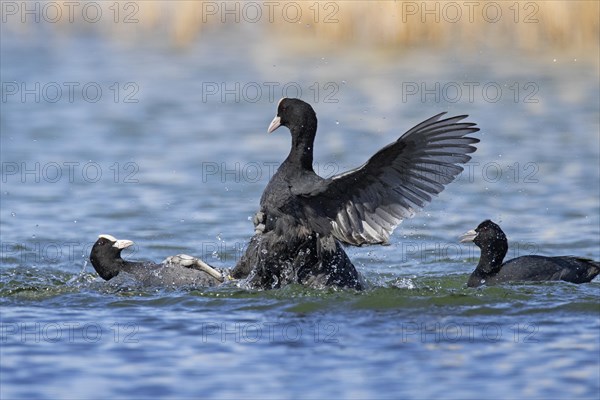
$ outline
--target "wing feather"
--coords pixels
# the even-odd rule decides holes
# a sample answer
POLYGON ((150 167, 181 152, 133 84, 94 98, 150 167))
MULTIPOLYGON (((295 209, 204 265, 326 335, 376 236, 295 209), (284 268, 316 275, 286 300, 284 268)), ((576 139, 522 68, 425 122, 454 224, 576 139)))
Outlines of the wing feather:
POLYGON ((464 170, 460 165, 469 161, 479 139, 467 135, 478 131, 474 123, 462 122, 466 115, 440 119, 445 113, 441 113, 422 122, 409 130, 395 142, 381 149, 362 166, 327 179, 324 188, 304 195, 309 197, 326 210, 326 216, 331 222, 331 231, 337 239, 348 244, 357 245, 387 243, 394 229, 405 219, 413 216, 426 205, 464 170))

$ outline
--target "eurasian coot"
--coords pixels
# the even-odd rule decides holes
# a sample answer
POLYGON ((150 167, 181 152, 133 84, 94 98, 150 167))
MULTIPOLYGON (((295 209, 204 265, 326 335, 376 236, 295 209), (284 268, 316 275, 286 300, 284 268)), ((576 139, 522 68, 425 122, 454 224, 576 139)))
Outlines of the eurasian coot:
POLYGON ((205 287, 218 285, 224 281, 222 274, 201 260, 187 255, 179 255, 170 257, 158 265, 151 262, 135 262, 123 260, 120 252, 134 243, 129 240, 118 240, 110 235, 100 235, 98 239, 93 246, 90 255, 91 262, 97 273, 105 280, 110 280, 122 272, 129 274, 142 284, 150 286, 164 286, 177 287, 182 286, 205 287))
POLYGON ((534 255, 522 256, 502 263, 508 249, 508 244, 506 236, 499 226, 490 220, 485 220, 474 230, 469 231, 462 235, 461 242, 473 242, 482 250, 479 262, 475 270, 471 275, 467 283, 468 287, 477 287, 484 284, 493 285, 501 283, 521 281, 552 281, 561 280, 576 283, 589 282, 600 273, 600 263, 589 259, 570 256, 562 256, 550 257, 534 255))
POLYGON ((477 131, 474 123, 461 122, 467 115, 441 119, 445 112, 434 116, 410 129, 396 141, 380 150, 360 167, 326 179, 317 175, 313 169, 313 148, 317 127, 316 114, 310 105, 299 99, 284 98, 279 101, 276 116, 268 127, 269 134, 282 125, 290 130, 292 138, 291 151, 269 182, 260 200, 260 209, 255 218, 256 231, 246 251, 232 272, 233 278, 246 278, 250 287, 269 289, 296 282, 314 287, 334 286, 360 289, 365 287, 355 268, 343 249, 342 244, 358 246, 376 244, 387 244, 394 229, 403 219, 412 217, 422 208, 464 169, 459 165, 469 161, 479 140, 468 135, 477 131))

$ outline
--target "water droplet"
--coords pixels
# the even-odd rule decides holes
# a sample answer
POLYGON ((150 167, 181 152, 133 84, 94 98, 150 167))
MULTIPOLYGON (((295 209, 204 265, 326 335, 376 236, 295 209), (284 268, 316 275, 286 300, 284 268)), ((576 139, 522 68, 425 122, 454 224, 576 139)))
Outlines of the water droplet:
POLYGON ((11 212, 11 216, 14 217, 16 216, 16 213, 15 212, 11 212))
POLYGON ((184 219, 180 219, 181 224, 182 223, 186 221, 184 219))
POLYGON ((335 121, 336 125, 339 125, 339 121, 337 120, 335 121))
POLYGON ((218 233, 218 236, 217 234, 216 238, 218 241, 222 241, 223 240, 221 234, 222 236, 222 233, 218 233))
POLYGON ((262 254, 266 254, 269 252, 265 249, 262 249, 261 252, 262 254))
POLYGON ((77 223, 77 220, 72 221, 75 223, 77 223))

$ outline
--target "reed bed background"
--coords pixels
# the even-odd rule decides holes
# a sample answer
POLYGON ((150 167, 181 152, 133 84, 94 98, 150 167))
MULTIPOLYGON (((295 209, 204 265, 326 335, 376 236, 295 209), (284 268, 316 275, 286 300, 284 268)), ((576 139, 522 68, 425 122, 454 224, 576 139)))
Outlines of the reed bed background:
POLYGON ((15 11, 14 6, 23 7, 23 2, 3 2, 3 30, 10 30, 29 35, 36 31, 35 25, 46 27, 37 31, 67 33, 74 29, 81 29, 100 32, 118 40, 135 41, 161 40, 173 46, 185 47, 202 38, 207 30, 225 30, 240 29, 257 31, 284 41, 327 44, 335 46, 357 44, 397 49, 413 46, 438 46, 459 45, 474 48, 481 44, 506 45, 528 51, 547 49, 565 51, 595 49, 587 55, 593 59, 598 57, 600 30, 599 24, 600 2, 596 0, 582 1, 395 1, 255 1, 121 1, 77 2, 70 21, 67 2, 57 1, 28 2, 28 10, 36 10, 35 2, 41 16, 37 22, 32 14, 23 17, 21 9, 15 11), (93 3, 85 9, 91 17, 86 21, 81 15, 86 3, 93 3), (95 16, 99 6, 103 16, 97 22, 89 23, 95 16))

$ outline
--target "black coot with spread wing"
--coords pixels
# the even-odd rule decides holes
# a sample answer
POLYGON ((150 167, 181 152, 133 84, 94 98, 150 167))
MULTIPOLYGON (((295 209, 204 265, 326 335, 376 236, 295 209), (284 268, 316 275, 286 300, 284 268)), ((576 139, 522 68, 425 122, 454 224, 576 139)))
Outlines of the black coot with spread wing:
POLYGON ((90 255, 90 260, 97 273, 105 280, 109 280, 115 277, 121 272, 127 273, 142 284, 150 286, 168 286, 172 287, 189 286, 200 287, 215 286, 223 282, 222 274, 201 260, 187 255, 180 255, 169 257, 160 264, 149 262, 132 262, 121 259, 122 250, 134 244, 129 240, 118 240, 110 235, 101 235, 93 246, 90 255))
POLYGON ((342 244, 356 245, 386 244, 395 227, 404 219, 411 217, 422 208, 463 170, 459 164, 468 162, 478 140, 467 135, 477 131, 473 123, 461 122, 466 116, 459 116, 441 119, 444 113, 436 115, 412 128, 396 141, 380 150, 361 167, 327 179, 318 176, 313 169, 313 145, 317 128, 317 118, 311 106, 302 100, 285 98, 279 102, 276 116, 268 128, 269 133, 283 125, 290 130, 292 138, 291 151, 267 185, 260 202, 260 210, 255 218, 256 232, 242 258, 231 274, 236 278, 247 277, 250 287, 267 288, 277 287, 290 283, 300 283, 315 287, 334 286, 361 289, 363 285, 356 270, 342 248, 342 244))
POLYGON ((477 287, 484 284, 493 285, 501 283, 523 281, 554 281, 561 280, 576 283, 582 283, 589 282, 600 273, 600 263, 589 259, 570 256, 561 256, 551 257, 532 255, 519 257, 502 263, 508 249, 508 244, 506 236, 499 226, 490 220, 484 220, 477 228, 462 235, 461 242, 474 242, 481 250, 480 260, 475 270, 470 277, 467 284, 470 287, 477 287))

